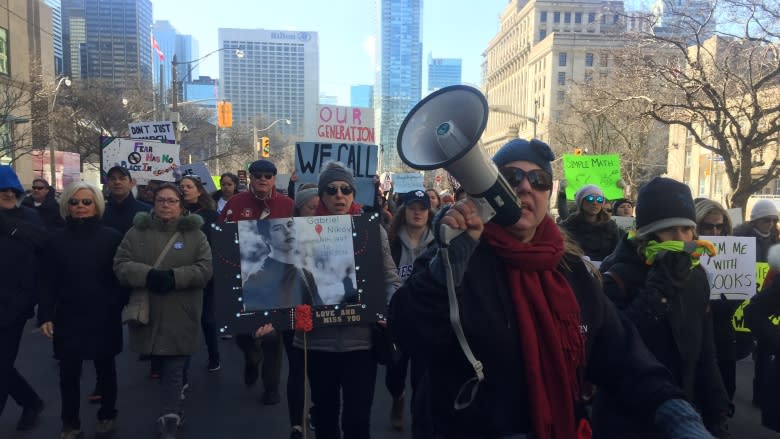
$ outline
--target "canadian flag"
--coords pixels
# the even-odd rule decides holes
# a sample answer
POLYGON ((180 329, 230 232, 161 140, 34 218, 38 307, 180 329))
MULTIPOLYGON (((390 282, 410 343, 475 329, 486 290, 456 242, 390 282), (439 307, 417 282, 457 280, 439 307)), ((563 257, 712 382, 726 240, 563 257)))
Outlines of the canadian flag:
POLYGON ((151 43, 152 47, 156 52, 160 60, 160 61, 164 61, 165 57, 158 43, 154 37, 152 33, 151 36, 151 43))

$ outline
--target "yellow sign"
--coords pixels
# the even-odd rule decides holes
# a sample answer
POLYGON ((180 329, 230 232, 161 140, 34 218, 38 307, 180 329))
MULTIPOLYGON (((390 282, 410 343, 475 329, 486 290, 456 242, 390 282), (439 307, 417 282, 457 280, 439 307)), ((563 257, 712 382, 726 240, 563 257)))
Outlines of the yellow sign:
POLYGON ((769 264, 766 262, 756 262, 756 277, 757 291, 761 291, 763 288, 763 284, 768 273, 769 269, 769 264))

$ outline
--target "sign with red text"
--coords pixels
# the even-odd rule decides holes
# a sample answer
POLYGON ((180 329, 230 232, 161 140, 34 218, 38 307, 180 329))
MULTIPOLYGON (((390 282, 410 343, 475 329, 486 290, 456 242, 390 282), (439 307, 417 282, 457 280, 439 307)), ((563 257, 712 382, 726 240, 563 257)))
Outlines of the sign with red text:
POLYGON ((129 170, 132 177, 140 184, 146 184, 149 180, 170 181, 175 181, 174 170, 180 167, 179 155, 180 145, 144 139, 131 139, 111 137, 101 137, 101 174, 103 175, 114 166, 120 166, 129 170))
POLYGON ((313 140, 336 143, 358 143, 375 144, 374 113, 372 108, 338 106, 334 105, 318 105, 316 132, 307 134, 307 140, 313 140))

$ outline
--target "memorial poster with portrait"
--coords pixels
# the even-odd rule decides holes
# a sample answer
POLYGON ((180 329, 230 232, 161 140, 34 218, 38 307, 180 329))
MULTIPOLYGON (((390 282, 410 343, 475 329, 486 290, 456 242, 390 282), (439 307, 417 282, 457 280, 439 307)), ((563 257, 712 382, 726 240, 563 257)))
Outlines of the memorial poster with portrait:
POLYGON ((271 323, 279 330, 294 329, 295 307, 301 304, 311 304, 314 327, 370 323, 380 320, 385 312, 387 300, 385 291, 378 216, 374 213, 358 216, 341 215, 254 220, 214 224, 211 234, 214 270, 215 299, 219 332, 233 334, 253 330, 266 323, 271 323))

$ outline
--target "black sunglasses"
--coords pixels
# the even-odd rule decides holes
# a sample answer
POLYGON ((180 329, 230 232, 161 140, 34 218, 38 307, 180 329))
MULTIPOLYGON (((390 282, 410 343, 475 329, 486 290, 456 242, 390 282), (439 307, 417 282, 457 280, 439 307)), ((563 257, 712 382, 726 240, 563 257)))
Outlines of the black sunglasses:
POLYGON ((339 187, 333 186, 328 186, 324 189, 326 193, 331 196, 335 196, 339 190, 343 195, 347 196, 353 194, 354 190, 350 185, 344 185, 339 187))
POLYGON ((722 223, 716 224, 704 222, 700 224, 700 228, 704 230, 711 230, 715 229, 718 230, 722 230, 724 226, 724 223, 722 223))
POLYGON ((600 204, 604 203, 605 200, 603 196, 599 196, 589 195, 584 198, 585 201, 592 203, 596 202, 596 203, 600 204))
POLYGON ((256 179, 262 179, 269 180, 273 178, 275 174, 271 173, 253 173, 252 176, 256 179))
POLYGON ((539 169, 528 171, 518 168, 508 167, 504 167, 499 170, 511 187, 515 188, 522 183, 523 179, 527 179, 533 189, 540 191, 546 191, 552 189, 552 176, 543 170, 539 169))
POLYGON ((72 206, 76 206, 80 203, 84 206, 89 206, 93 204, 93 200, 91 199, 80 199, 72 198, 68 200, 68 204, 72 206))

